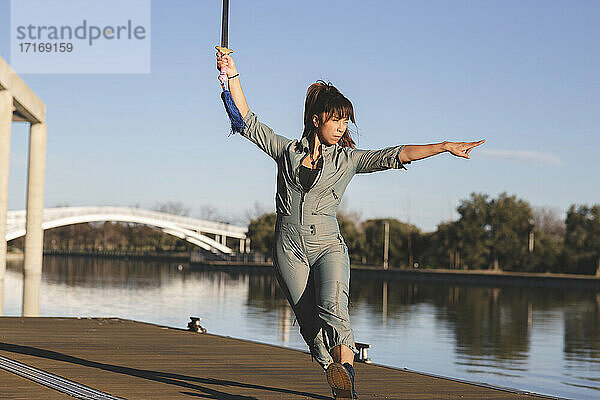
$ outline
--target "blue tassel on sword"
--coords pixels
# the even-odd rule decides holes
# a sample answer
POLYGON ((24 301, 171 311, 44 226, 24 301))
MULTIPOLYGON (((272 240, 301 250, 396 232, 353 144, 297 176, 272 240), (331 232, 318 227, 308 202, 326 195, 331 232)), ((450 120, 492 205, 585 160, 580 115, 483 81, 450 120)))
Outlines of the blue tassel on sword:
MULTIPOLYGON (((222 98, 225 108, 231 122, 231 133, 241 133, 245 130, 245 125, 242 117, 228 89, 228 80, 226 67, 222 66, 220 70, 219 80, 222 87, 221 99, 222 98)), ((225 47, 219 46, 215 46, 218 52, 223 56, 232 53, 233 51, 225 47)))

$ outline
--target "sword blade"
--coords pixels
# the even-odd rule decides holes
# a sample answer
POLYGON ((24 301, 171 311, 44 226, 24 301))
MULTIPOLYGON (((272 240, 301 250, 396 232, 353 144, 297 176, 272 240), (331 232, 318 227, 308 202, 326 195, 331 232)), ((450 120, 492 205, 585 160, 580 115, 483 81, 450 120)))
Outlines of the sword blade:
POLYGON ((228 48, 228 24, 229 4, 229 0, 223 0, 222 19, 222 25, 221 46, 227 48, 228 48))

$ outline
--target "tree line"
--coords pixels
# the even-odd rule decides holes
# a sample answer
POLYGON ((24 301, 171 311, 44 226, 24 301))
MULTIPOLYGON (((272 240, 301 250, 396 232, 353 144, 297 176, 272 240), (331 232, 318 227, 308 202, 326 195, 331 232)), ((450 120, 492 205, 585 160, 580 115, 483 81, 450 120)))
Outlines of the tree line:
MULTIPOLYGON (((544 272, 590 274, 600 275, 600 205, 571 205, 564 221, 549 209, 534 209, 527 201, 502 193, 496 199, 484 194, 472 193, 469 199, 460 201, 457 211, 460 216, 457 221, 440 223, 435 232, 423 232, 416 226, 394 219, 374 219, 358 222, 355 214, 339 212, 337 217, 341 232, 347 244, 352 264, 383 265, 384 222, 389 223, 388 265, 392 268, 416 268, 486 269, 525 272, 544 272)), ((275 213, 266 213, 250 221, 248 232, 254 251, 270 253, 272 248, 273 233, 276 217, 275 213)))
MULTIPOLYGON (((418 227, 392 218, 360 220, 360 215, 352 212, 338 212, 337 217, 342 235, 348 247, 352 264, 383 265, 384 223, 389 224, 388 264, 390 268, 416 268, 487 269, 508 271, 570 273, 600 275, 600 205, 571 205, 562 221, 553 210, 541 208, 534 209, 527 201, 503 193, 494 199, 485 194, 472 193, 469 199, 462 200, 457 208, 459 220, 440 223, 435 232, 422 232, 418 227)), ((181 239, 165 234, 156 228, 129 223, 100 222, 73 225, 47 230, 44 236, 45 250, 155 252, 179 252, 197 250, 195 246, 181 239)), ((271 255, 276 214, 257 209, 249 219, 248 232, 252 250, 271 255)), ((157 206, 156 210, 187 216, 190 211, 180 203, 168 203, 157 206)), ((9 242, 9 248, 23 248, 23 237, 9 242)), ((229 239, 226 245, 237 249, 237 239, 229 239)))
MULTIPOLYGON (((196 246, 186 241, 164 233, 159 229, 139 224, 115 222, 90 222, 54 228, 44 231, 44 251, 89 252, 104 251, 127 252, 143 253, 148 252, 159 252, 163 253, 172 252, 188 252, 196 249, 196 246)), ((24 249, 24 238, 22 237, 8 243, 10 249, 24 249)))

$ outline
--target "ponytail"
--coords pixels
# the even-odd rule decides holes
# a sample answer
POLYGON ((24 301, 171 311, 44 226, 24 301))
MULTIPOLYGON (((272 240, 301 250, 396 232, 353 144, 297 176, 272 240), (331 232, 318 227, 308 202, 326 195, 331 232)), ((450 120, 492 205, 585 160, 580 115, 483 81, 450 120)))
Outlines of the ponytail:
MULTIPOLYGON (((311 84, 307 91, 304 112, 304 128, 302 136, 310 139, 316 132, 316 128, 313 121, 313 116, 316 114, 321 124, 325 123, 332 118, 348 118, 351 122, 355 124, 354 110, 351 102, 344 96, 330 82, 326 83, 322 79, 315 83, 311 84)), ((355 142, 351 137, 347 128, 338 142, 342 147, 355 148, 355 142)))

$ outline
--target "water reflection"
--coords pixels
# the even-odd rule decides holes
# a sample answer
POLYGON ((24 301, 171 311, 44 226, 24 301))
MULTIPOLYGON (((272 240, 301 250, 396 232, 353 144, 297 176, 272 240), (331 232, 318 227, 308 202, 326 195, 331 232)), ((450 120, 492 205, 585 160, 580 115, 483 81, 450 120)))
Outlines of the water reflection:
POLYGON ((149 263, 141 261, 115 260, 109 260, 101 258, 71 257, 52 256, 44 258, 43 272, 46 279, 54 283, 68 286, 89 287, 149 288, 160 287, 163 282, 168 282, 176 276, 179 276, 176 265, 165 266, 161 263, 149 263))
POLYGON ((581 387, 597 389, 600 385, 600 294, 596 294, 593 302, 576 302, 566 307, 564 315, 564 361, 565 375, 572 377, 565 384, 581 387), (587 380, 588 384, 581 384, 587 380))
MULTIPOLYGON (((474 381, 567 397, 597 398, 600 394, 600 294, 593 291, 512 287, 482 287, 435 283, 416 283, 353 275, 350 292, 351 304, 350 311, 357 340, 371 344, 370 356, 375 362, 474 381)), ((165 263, 68 257, 45 257, 40 309, 41 315, 90 315, 117 316, 182 327, 190 315, 200 315, 209 332, 306 349, 294 323, 294 316, 270 271, 228 270, 165 263)), ((6 284, 7 300, 5 310, 18 316, 18 307, 15 302, 20 274, 19 266, 9 264, 6 284)))

